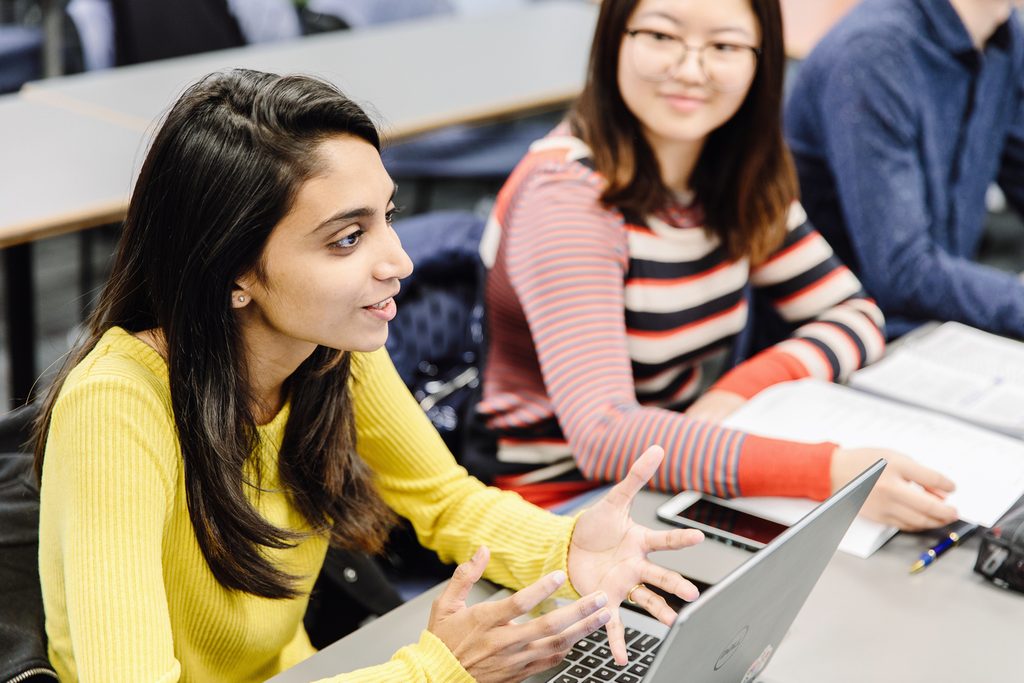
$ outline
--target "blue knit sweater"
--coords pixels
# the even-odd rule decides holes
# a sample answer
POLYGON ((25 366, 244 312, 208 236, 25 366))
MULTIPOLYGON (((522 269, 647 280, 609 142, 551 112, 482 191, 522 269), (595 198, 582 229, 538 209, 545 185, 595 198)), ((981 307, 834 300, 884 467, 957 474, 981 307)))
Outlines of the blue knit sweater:
POLYGON ((994 332, 1024 338, 1024 285, 1015 275, 974 263, 985 217, 985 194, 990 182, 997 181, 1018 213, 1024 208, 1024 35, 1015 17, 998 29, 981 52, 975 49, 963 24, 948 0, 864 0, 824 39, 800 67, 786 110, 786 133, 798 166, 803 204, 816 225, 883 308, 892 338, 928 319, 959 321, 994 332))

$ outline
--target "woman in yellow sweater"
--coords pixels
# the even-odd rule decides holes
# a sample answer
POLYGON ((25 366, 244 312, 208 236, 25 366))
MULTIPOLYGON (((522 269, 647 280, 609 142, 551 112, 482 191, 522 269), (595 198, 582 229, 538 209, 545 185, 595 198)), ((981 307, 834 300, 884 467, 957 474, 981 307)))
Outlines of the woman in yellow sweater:
POLYGON ((137 182, 111 276, 81 343, 51 387, 37 429, 36 463, 41 472, 40 566, 50 657, 63 681, 262 681, 313 653, 301 620, 329 544, 378 551, 396 513, 411 520, 421 541, 447 561, 461 562, 417 644, 402 649, 387 663, 331 680, 516 681, 559 661, 573 641, 604 625, 618 661, 626 661, 618 604, 629 595, 666 624, 675 616, 662 599, 637 585, 651 583, 689 600, 697 595, 691 583, 646 561, 648 551, 693 545, 699 532, 652 532, 629 521, 628 504, 661 461, 654 447, 607 497, 575 519, 557 517, 471 479, 458 467, 404 387, 383 348, 400 281, 412 268, 391 227, 394 185, 380 162, 378 133, 363 111, 330 85, 308 78, 239 70, 209 76, 183 94, 156 136, 137 182), (466 607, 462 598, 481 575, 520 590, 512 599, 466 607), (509 622, 555 592, 578 601, 527 624, 509 622))

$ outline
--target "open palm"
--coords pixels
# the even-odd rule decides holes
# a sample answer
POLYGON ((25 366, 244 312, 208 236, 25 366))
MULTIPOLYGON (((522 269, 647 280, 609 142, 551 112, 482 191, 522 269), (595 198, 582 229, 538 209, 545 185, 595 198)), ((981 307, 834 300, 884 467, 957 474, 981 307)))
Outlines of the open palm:
POLYGON ((628 597, 664 624, 671 625, 676 615, 663 598, 641 584, 653 585, 687 600, 694 600, 698 594, 696 587, 677 573, 654 564, 647 559, 647 554, 654 551, 685 548, 703 541, 703 534, 695 530, 653 530, 635 523, 630 516, 630 507, 638 491, 650 480, 665 455, 659 446, 652 446, 637 459, 624 480, 616 485, 592 507, 586 510, 577 520, 571 541, 568 557, 568 575, 573 586, 582 595, 600 590, 605 592, 613 616, 606 626, 611 652, 619 665, 627 662, 623 626, 619 613, 619 605, 628 597))

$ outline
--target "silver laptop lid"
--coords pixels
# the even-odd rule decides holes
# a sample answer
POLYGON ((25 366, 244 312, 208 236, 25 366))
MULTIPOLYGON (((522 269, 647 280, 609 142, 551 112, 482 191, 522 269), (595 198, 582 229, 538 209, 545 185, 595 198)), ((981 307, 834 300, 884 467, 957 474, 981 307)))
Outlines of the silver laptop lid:
POLYGON ((840 542, 887 463, 879 460, 702 595, 695 603, 683 609, 661 645, 658 656, 644 679, 645 683, 675 683, 683 679, 688 683, 750 683, 767 664, 836 550, 840 542))

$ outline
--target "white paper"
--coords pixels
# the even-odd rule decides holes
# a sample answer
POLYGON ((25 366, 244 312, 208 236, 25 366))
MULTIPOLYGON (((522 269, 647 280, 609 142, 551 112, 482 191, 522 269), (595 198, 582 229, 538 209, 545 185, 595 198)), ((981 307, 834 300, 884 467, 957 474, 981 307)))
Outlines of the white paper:
MULTIPOLYGON (((761 392, 726 421, 727 426, 763 436, 808 442, 832 441, 848 448, 863 447, 887 448, 904 453, 925 465, 941 472, 954 481, 957 488, 946 500, 958 510, 961 519, 990 527, 1024 492, 1024 443, 944 416, 837 385, 813 380, 782 383, 761 392)), ((811 500, 776 498, 735 498, 738 507, 791 525, 816 504, 811 500)), ((858 518, 840 545, 840 550, 866 558, 896 532, 892 528, 858 518)))
POLYGON ((1024 436, 1024 344, 974 329, 958 323, 946 323, 922 337, 908 341, 877 363, 854 373, 850 380, 851 386, 909 403, 925 407, 1016 436, 1024 436))

